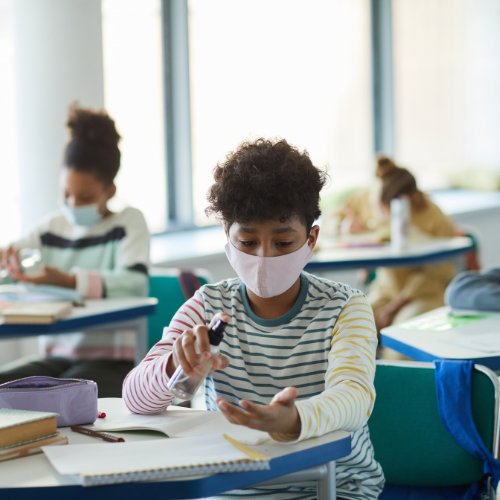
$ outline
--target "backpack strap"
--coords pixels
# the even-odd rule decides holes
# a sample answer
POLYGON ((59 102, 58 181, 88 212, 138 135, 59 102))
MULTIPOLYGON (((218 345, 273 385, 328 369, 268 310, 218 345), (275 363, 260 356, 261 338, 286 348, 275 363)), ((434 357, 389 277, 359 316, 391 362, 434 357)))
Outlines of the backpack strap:
POLYGON ((495 490, 500 479, 500 461, 496 460, 483 442, 474 423, 471 408, 471 382, 474 365, 472 361, 459 361, 439 360, 434 362, 436 367, 435 374, 439 414, 442 422, 448 432, 463 449, 484 462, 484 473, 492 478, 495 490))
POLYGON ((202 285, 193 270, 179 270, 178 280, 185 300, 189 300, 202 285))

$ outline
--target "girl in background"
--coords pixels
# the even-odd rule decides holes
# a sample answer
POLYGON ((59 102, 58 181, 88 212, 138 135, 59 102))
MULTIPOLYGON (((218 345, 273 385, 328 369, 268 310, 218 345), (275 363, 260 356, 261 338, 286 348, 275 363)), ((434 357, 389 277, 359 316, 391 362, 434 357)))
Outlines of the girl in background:
MULTIPOLYGON (((390 204, 392 199, 405 195, 409 197, 411 208, 411 221, 410 238, 421 239, 428 237, 452 237, 456 235, 452 222, 428 196, 418 189, 414 176, 406 169, 396 166, 393 161, 383 156, 377 159, 376 170, 377 181, 370 189, 353 194, 333 216, 337 218, 337 227, 340 232, 354 234, 372 231, 389 234, 390 224, 390 204)), ((394 323, 401 323, 415 316, 444 305, 444 292, 455 274, 455 265, 450 263, 434 265, 426 265, 410 267, 378 268, 367 299, 372 306, 378 330, 394 323)))
MULTIPOLYGON (((33 232, 0 252, 0 268, 8 271, 11 279, 15 281, 59 286, 77 290, 82 297, 93 299, 148 295, 149 234, 143 214, 137 209, 129 207, 118 213, 111 212, 106 204, 117 193, 114 181, 120 165, 119 135, 114 122, 106 112, 80 108, 75 105, 70 108, 68 123, 71 137, 64 154, 64 166, 61 172, 62 201, 59 210, 45 218, 33 232), (19 249, 40 249, 43 267, 39 275, 24 275, 20 266, 19 249)), ((135 331, 112 331, 92 334, 79 333, 53 336, 41 336, 39 340, 41 352, 44 358, 0 374, 0 383, 31 376, 71 377, 97 381, 100 397, 120 397, 122 383, 126 375, 133 367, 135 339, 135 331)))

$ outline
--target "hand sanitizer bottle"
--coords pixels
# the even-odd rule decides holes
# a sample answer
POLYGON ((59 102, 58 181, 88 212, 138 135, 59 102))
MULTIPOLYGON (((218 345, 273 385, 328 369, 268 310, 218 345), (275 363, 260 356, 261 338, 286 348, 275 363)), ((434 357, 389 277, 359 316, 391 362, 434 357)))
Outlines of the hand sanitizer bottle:
POLYGON ((390 210, 391 216, 391 249, 394 253, 398 253, 407 250, 409 245, 409 232, 411 212, 410 201, 407 196, 402 196, 391 200, 390 210))
MULTIPOLYGON (((211 369, 213 364, 214 358, 218 356, 220 351, 219 345, 223 338, 224 330, 227 324, 219 319, 214 326, 208 330, 211 354, 211 358, 201 360, 202 370, 191 377, 187 376, 180 365, 177 368, 167 384, 167 388, 178 398, 184 400, 189 400, 194 397, 199 387, 211 369)), ((195 349, 198 354, 200 353, 198 344, 196 342, 195 349)))

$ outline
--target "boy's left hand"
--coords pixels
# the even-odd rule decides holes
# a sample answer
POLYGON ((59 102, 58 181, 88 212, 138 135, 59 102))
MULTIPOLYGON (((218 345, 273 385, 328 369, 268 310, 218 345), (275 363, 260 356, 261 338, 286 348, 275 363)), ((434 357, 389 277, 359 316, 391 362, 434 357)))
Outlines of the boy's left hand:
POLYGON ((297 389, 293 387, 288 387, 276 394, 270 404, 264 406, 253 403, 247 400, 240 401, 240 405, 242 410, 229 403, 222 398, 217 398, 216 402, 225 416, 231 423, 248 427, 266 432, 275 432, 300 435, 301 429, 301 421, 298 411, 295 406, 295 400, 298 395, 297 389))
POLYGON ((48 285, 59 286, 72 289, 76 288, 76 276, 61 272, 57 268, 48 266, 42 266, 42 273, 35 275, 25 275, 20 270, 10 269, 10 275, 17 281, 22 282, 26 282, 39 285, 48 285))

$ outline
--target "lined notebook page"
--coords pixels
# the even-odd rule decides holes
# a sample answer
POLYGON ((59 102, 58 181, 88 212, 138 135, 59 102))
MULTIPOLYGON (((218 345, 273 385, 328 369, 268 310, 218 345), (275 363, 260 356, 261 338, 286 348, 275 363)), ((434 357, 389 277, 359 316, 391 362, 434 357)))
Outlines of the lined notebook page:
POLYGON ((136 414, 128 414, 122 417, 118 412, 113 412, 105 419, 99 419, 89 428, 105 432, 146 429, 159 431, 171 437, 189 437, 222 434, 226 434, 246 445, 258 445, 270 440, 268 433, 233 424, 228 421, 221 412, 213 411, 178 409, 170 406, 167 411, 161 413, 144 415, 136 414), (118 414, 118 418, 113 418, 114 414, 118 414))
MULTIPOLYGON (((48 447, 42 449, 58 473, 65 475, 98 475, 117 474, 158 469, 170 469, 178 467, 192 467, 248 460, 249 456, 235 447, 225 438, 221 435, 199 437, 166 439, 136 442, 69 445, 61 447, 48 447)), ((269 459, 262 456, 262 460, 269 459)))

